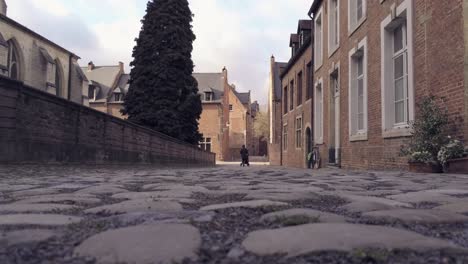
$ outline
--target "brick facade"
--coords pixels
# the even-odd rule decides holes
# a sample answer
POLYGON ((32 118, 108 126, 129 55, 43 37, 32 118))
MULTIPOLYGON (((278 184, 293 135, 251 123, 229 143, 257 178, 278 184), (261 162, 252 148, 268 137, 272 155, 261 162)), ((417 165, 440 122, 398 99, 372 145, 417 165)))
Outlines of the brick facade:
POLYGON ((288 63, 276 63, 274 57, 271 58, 270 89, 269 103, 270 127, 270 131, 269 157, 271 165, 282 165, 292 167, 307 168, 307 156, 313 145, 312 139, 313 123, 312 115, 313 103, 311 89, 312 91, 312 81, 313 69, 312 54, 311 35, 312 24, 312 20, 301 20, 299 22, 297 34, 291 34, 290 47, 292 50, 292 56, 288 63), (284 136, 287 131, 287 137, 284 136))
MULTIPOLYGON (((467 75, 464 31, 466 32, 467 24, 463 15, 468 5, 460 0, 450 1, 400 0, 366 1, 363 22, 354 30, 348 30, 348 1, 340 1, 339 14, 339 45, 336 51, 329 50, 329 42, 330 27, 329 23, 330 9, 328 0, 319 1, 315 0, 311 10, 316 19, 321 11, 323 34, 323 63, 315 66, 316 70, 314 78, 316 85, 322 80, 323 98, 323 143, 319 142, 323 167, 329 163, 330 149, 337 145, 337 153, 341 153, 338 162, 343 168, 372 169, 391 169, 407 167, 407 159, 399 156, 400 146, 408 139, 409 131, 388 131, 384 126, 384 117, 387 118, 382 104, 384 96, 382 92, 385 72, 381 66, 385 64, 382 55, 389 51, 381 36, 385 34, 381 28, 387 18, 390 23, 397 23, 402 15, 406 16, 408 28, 408 68, 413 70, 413 74, 408 74, 408 83, 413 86, 414 95, 408 105, 416 105, 419 98, 430 94, 445 98, 453 124, 459 124, 460 128, 456 135, 465 141, 468 135, 467 124, 467 87, 465 79, 467 75), (359 138, 350 135, 350 104, 355 104, 356 100, 351 100, 350 77, 350 55, 353 49, 360 49, 359 43, 367 42, 365 65, 367 69, 366 81, 367 89, 367 131, 359 138), (337 104, 333 105, 333 94, 330 74, 337 69, 339 73, 339 94, 337 104), (332 122, 336 109, 339 113, 339 123, 332 122), (332 139, 338 130, 339 140, 332 139), (406 7, 407 13, 398 13, 406 7)), ((413 118, 417 118, 417 107, 415 107, 413 118)))
POLYGON ((190 166, 213 166, 215 162, 215 154, 203 151, 194 146, 179 141, 162 134, 63 99, 24 85, 23 83, 0 77, 0 132, 0 163, 35 163, 39 164, 52 163, 103 164, 148 164, 190 166))

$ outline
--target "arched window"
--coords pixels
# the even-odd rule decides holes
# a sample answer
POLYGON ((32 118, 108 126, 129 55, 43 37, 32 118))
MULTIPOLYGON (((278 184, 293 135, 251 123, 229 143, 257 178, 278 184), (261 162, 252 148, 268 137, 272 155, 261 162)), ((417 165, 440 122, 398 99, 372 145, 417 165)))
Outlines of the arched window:
POLYGON ((19 54, 15 44, 11 41, 9 41, 8 44, 9 48, 8 57, 8 67, 9 77, 12 79, 16 80, 20 80, 20 65, 19 54))

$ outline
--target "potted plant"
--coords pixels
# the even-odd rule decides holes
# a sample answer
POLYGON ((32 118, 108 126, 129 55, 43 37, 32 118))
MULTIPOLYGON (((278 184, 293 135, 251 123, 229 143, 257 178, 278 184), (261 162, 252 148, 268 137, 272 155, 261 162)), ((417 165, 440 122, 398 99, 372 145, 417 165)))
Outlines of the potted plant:
POLYGON ((443 166, 445 172, 454 173, 461 173, 468 174, 468 151, 464 149, 463 144, 458 140, 454 139, 450 139, 450 141, 447 145, 443 146, 439 152, 438 157, 439 161, 443 166))
POLYGON ((409 142, 401 148, 401 155, 409 157, 409 168, 411 172, 429 173, 428 172, 438 173, 442 172, 442 165, 439 160, 438 157, 439 152, 443 146, 447 145, 448 141, 446 133, 449 122, 448 113, 446 108, 442 108, 438 106, 436 98, 432 96, 423 98, 418 105, 419 110, 417 119, 411 123, 411 131, 412 136, 409 142))

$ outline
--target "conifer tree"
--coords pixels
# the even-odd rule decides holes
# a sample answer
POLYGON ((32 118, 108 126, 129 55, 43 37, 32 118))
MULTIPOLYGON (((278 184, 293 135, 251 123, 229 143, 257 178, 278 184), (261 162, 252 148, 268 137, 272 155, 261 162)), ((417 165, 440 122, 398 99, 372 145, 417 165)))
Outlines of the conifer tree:
POLYGON ((133 57, 129 91, 126 96, 122 113, 128 115, 129 121, 139 124, 191 144, 198 144, 201 138, 198 128, 198 120, 202 112, 201 100, 198 94, 198 83, 192 75, 194 67, 191 55, 195 38, 191 24, 193 16, 187 0, 150 0, 147 5, 146 14, 142 21, 142 28, 133 51, 133 57))

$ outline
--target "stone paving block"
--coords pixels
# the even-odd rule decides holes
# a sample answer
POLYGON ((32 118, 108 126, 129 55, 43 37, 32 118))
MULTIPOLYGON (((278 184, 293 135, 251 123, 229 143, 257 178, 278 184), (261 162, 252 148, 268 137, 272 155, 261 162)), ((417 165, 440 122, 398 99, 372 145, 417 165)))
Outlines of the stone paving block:
POLYGON ((199 231, 193 226, 180 224, 156 224, 124 228, 113 230, 98 234, 86 240, 77 247, 73 253, 77 256, 86 256, 96 258, 97 262, 105 264, 118 263, 149 264, 156 263, 166 264, 179 263, 185 259, 197 260, 197 252, 201 244, 201 236, 199 231))
POLYGON ((340 207, 341 208, 349 212, 354 213, 370 212, 373 211, 388 210, 397 208, 397 207, 382 203, 373 201, 356 201, 358 202, 353 202, 340 207))
POLYGON ((68 202, 66 203, 81 204, 90 205, 99 203, 102 201, 101 200, 92 195, 88 195, 68 194, 58 194, 56 195, 48 195, 34 196, 20 200, 19 200, 14 203, 63 203, 68 202))
POLYGON ((119 187, 121 186, 116 186, 108 185, 110 186, 104 185, 97 185, 99 186, 94 186, 86 188, 79 190, 76 192, 74 193, 81 194, 93 194, 97 195, 104 194, 115 194, 119 193, 128 192, 128 191, 122 188, 119 187))
POLYGON ((34 212, 34 213, 43 212, 60 211, 74 209, 80 208, 79 207, 71 205, 57 204, 39 204, 17 203, 12 203, 10 204, 6 204, 0 205, 0 212, 5 213, 3 212, 19 213, 34 212))
POLYGON ((280 220, 292 220, 298 217, 305 217, 320 223, 343 223, 347 221, 344 216, 339 215, 321 211, 310 209, 297 208, 295 209, 291 209, 282 211, 274 212, 263 215, 260 219, 260 221, 269 222, 274 222, 280 220))
POLYGON ((82 219, 81 217, 69 216, 65 215, 49 214, 9 214, 5 215, 0 215, 0 226, 3 225, 11 226, 14 225, 28 225, 49 226, 58 226, 71 224, 80 222, 82 219))
POLYGON ((183 190, 181 191, 164 191, 142 192, 130 192, 120 193, 112 195, 112 198, 121 199, 136 199, 155 198, 153 199, 160 198, 190 198, 192 195, 192 191, 183 190))
POLYGON ((129 213, 134 212, 157 211, 182 211, 183 207, 179 203, 171 201, 155 201, 151 199, 140 199, 136 200, 132 200, 126 201, 120 203, 107 205, 102 206, 85 210, 85 213, 97 213, 101 212, 116 213, 129 213))
POLYGON ((466 202, 455 203, 444 205, 433 208, 433 209, 438 210, 443 210, 457 213, 468 214, 468 202, 464 201, 466 202))
POLYGON ((20 197, 25 197, 43 195, 50 195, 60 193, 60 190, 56 189, 46 188, 38 188, 34 189, 30 189, 21 191, 16 191, 10 194, 12 195, 12 196, 17 198, 20 197))
POLYGON ((393 209, 393 210, 376 211, 372 212, 364 213, 363 216, 377 219, 388 220, 399 220, 404 222, 413 223, 431 223, 436 224, 468 222, 468 217, 463 215, 447 211, 430 209, 432 210, 393 209))
POLYGON ((251 232, 243 242, 242 245, 248 251, 261 256, 279 254, 286 254, 290 257, 298 256, 315 252, 330 251, 351 251, 357 249, 377 248, 378 249, 408 249, 420 251, 442 249, 457 249, 457 246, 447 241, 426 237, 419 234, 408 231, 388 227, 348 224, 325 223, 323 224, 312 224, 269 230, 263 230, 251 232))
POLYGON ((272 206, 286 206, 289 204, 282 202, 277 202, 266 200, 252 200, 254 201, 249 201, 237 202, 221 204, 215 204, 207 206, 200 208, 200 210, 204 211, 208 211, 224 209, 231 208, 256 208, 272 206))
POLYGON ((44 241, 56 236, 56 232, 51 230, 45 229, 28 229, 24 230, 12 231, 0 233, 0 245, 2 241, 7 244, 6 245, 10 246, 20 244, 34 242, 39 242, 44 241))
POLYGON ((9 192, 14 191, 18 191, 32 189, 38 187, 35 185, 18 185, 4 184, 0 184, 0 192, 7 191, 9 192))
POLYGON ((445 204, 448 203, 454 203, 460 200, 458 198, 438 192, 432 191, 419 191, 417 192, 413 192, 402 194, 388 196, 385 198, 391 199, 402 202, 411 203, 421 203, 425 202, 445 204))

